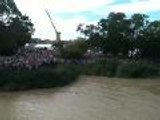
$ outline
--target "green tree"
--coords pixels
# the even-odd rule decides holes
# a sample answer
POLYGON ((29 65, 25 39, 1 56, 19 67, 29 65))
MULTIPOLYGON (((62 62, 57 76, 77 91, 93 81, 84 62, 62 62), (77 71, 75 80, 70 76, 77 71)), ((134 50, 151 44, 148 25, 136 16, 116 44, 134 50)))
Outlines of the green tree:
POLYGON ((63 48, 60 49, 60 53, 63 58, 70 59, 78 59, 83 58, 83 57, 86 52, 88 48, 88 46, 85 40, 79 39, 78 39, 73 42, 71 42, 67 45, 63 45, 63 48))
POLYGON ((142 57, 148 58, 154 60, 156 60, 160 58, 160 21, 154 21, 152 22, 151 22, 145 30, 144 33, 143 40, 140 44, 139 42, 140 46, 142 57))
POLYGON ((30 38, 31 40, 31 35, 33 34, 34 30, 33 25, 28 17, 29 16, 22 15, 20 11, 18 9, 16 5, 13 0, 1 0, 0 3, 0 54, 5 55, 9 55, 14 53, 18 50, 17 49, 25 45, 25 43, 29 42, 30 38))
POLYGON ((144 36, 144 32, 149 24, 148 17, 148 16, 144 14, 136 13, 137 14, 133 14, 131 17, 131 36, 130 36, 132 40, 133 41, 134 41, 136 49, 137 48, 140 48, 138 47, 141 41, 140 41, 143 36, 144 36))
MULTIPOLYGON (((102 34, 106 36, 103 43, 104 47, 103 49, 106 53, 108 52, 113 54, 116 55, 120 53, 124 55, 126 55, 127 54, 129 49, 130 49, 130 42, 128 38, 128 34, 129 30, 130 20, 128 19, 126 19, 126 15, 123 13, 117 13, 111 12, 108 16, 106 20, 106 24, 102 23, 101 25, 102 29, 105 33, 102 34), (104 34, 107 33, 106 35, 104 34)), ((103 20, 101 21, 100 22, 100 23, 105 21, 103 20)))
POLYGON ((120 54, 124 56, 124 57, 128 57, 129 53, 131 54, 133 58, 143 58, 152 59, 156 60, 160 58, 160 21, 155 21, 151 22, 147 19, 150 17, 144 14, 137 13, 132 15, 131 18, 127 18, 125 14, 123 13, 118 13, 112 12, 105 18, 100 19, 100 20, 97 25, 86 25, 80 24, 79 28, 78 30, 87 37, 90 44, 92 46, 101 48, 105 54, 111 53, 111 54, 116 56, 120 54))
POLYGON ((122 53, 123 55, 127 55, 129 50, 131 49, 131 42, 128 36, 129 34, 128 35, 130 28, 130 20, 128 19, 126 19, 126 15, 123 13, 117 13, 111 12, 108 16, 107 18, 103 18, 99 21, 97 25, 86 25, 84 28, 83 24, 79 24, 81 25, 77 28, 80 28, 80 32, 87 36, 89 41, 90 41, 91 45, 95 47, 102 48, 100 49, 104 51, 103 52, 107 54, 107 53, 111 53, 114 55, 118 55, 116 54, 122 53))
POLYGON ((88 46, 89 44, 90 48, 95 49, 99 48, 101 45, 102 41, 102 37, 99 32, 100 28, 100 26, 99 25, 89 24, 91 25, 79 24, 77 28, 77 32, 78 31, 85 35, 85 36, 88 40, 88 46))

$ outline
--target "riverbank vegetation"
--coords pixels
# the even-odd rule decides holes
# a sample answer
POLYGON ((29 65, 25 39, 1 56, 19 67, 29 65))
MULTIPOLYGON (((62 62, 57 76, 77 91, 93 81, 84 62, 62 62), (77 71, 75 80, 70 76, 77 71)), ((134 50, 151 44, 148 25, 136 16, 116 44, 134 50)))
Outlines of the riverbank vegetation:
POLYGON ((39 69, 30 71, 28 70, 0 70, 0 77, 1 75, 0 82, 0 89, 3 90, 22 90, 40 88, 44 88, 57 87, 67 85, 74 82, 77 78, 78 77, 82 75, 101 76, 113 77, 134 78, 141 78, 158 77, 160 72, 159 66, 155 64, 151 64, 138 62, 130 63, 131 62, 125 63, 114 60, 110 60, 112 61, 100 61, 96 63, 84 64, 56 64, 48 66, 44 66, 39 69))
POLYGON ((70 67, 66 66, 44 66, 39 69, 35 70, 28 71, 30 70, 4 70, 0 70, 0 89, 3 90, 22 90, 39 88, 43 88, 58 87, 66 85, 73 82, 76 78, 77 77, 77 73, 76 72, 71 70, 70 67))

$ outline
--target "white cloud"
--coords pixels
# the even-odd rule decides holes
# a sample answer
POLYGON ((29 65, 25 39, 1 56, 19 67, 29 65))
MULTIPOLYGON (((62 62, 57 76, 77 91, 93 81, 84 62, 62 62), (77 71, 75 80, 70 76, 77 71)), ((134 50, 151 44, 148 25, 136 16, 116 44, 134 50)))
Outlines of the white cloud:
MULTIPOLYGON (((59 27, 59 31, 60 30, 62 34, 62 38, 65 39, 73 39, 77 37, 79 35, 76 31, 77 27, 79 23, 87 23, 85 24, 89 23, 87 24, 91 23, 89 20, 88 22, 84 16, 76 16, 78 17, 73 17, 75 18, 65 20, 61 19, 60 18, 55 20, 55 24, 59 27)), ((92 23, 94 23, 93 21, 92 23)))
MULTIPOLYGON (((55 39, 55 34, 53 28, 52 28, 49 20, 44 10, 45 10, 45 8, 49 9, 50 12, 55 14, 62 13, 75 13, 87 11, 93 11, 105 4, 108 4, 113 2, 113 0, 69 0, 15 0, 16 3, 18 7, 22 13, 28 15, 32 20, 36 29, 34 36, 35 37, 51 39, 55 39)), ((79 23, 85 23, 90 22, 83 16, 76 15, 74 18, 68 19, 66 20, 62 18, 58 18, 58 16, 53 16, 52 14, 52 18, 53 18, 57 28, 62 34, 62 39, 73 39, 77 37, 78 33, 76 33, 76 28, 79 23)))
POLYGON ((145 13, 147 12, 156 11, 160 10, 159 4, 160 6, 160 1, 158 0, 147 0, 149 1, 145 0, 147 1, 142 0, 140 1, 141 0, 137 1, 139 0, 135 0, 131 3, 120 5, 115 6, 111 7, 111 10, 124 12, 129 13, 141 12, 145 12, 145 13))
POLYGON ((145 13, 153 11, 159 11, 160 9, 159 4, 160 6, 160 0, 132 0, 128 3, 120 4, 110 4, 115 2, 117 0, 15 0, 16 3, 18 7, 23 14, 27 14, 32 20, 35 26, 36 30, 35 35, 33 36, 37 37, 50 39, 54 39, 55 35, 52 27, 51 26, 50 22, 44 10, 46 7, 52 14, 52 18, 53 18, 58 30, 63 33, 62 34, 62 39, 69 39, 76 38, 78 34, 75 30, 76 30, 77 25, 80 23, 89 23, 91 22, 87 20, 86 16, 81 16, 77 13, 81 12, 90 11, 96 14, 102 15, 105 14, 105 15, 110 12, 113 11, 129 13, 134 13, 136 12, 145 13), (60 14, 71 13, 76 13, 78 14, 73 17, 68 19, 61 18, 57 16, 60 12, 60 14), (106 6, 105 8, 103 7, 106 6))
POLYGON ((113 11, 118 12, 133 13, 137 13, 137 12, 141 13, 145 13, 150 12, 159 11, 160 9, 160 0, 132 0, 128 3, 121 4, 117 4, 106 6, 107 7, 101 10, 97 11, 98 14, 104 14, 104 11, 108 11, 108 13, 113 11))
MULTIPOLYGON (((66 39, 72 39, 76 38, 79 34, 76 32, 76 28, 79 23, 87 23, 88 21, 82 16, 78 16, 76 17, 75 17, 69 20, 70 19, 64 20, 60 18, 56 18, 55 17, 54 22, 58 30, 59 31, 63 34, 61 34, 62 39, 68 40, 66 39)), ((47 38, 51 39, 55 39, 55 34, 54 30, 51 26, 50 22, 47 17, 47 20, 46 17, 43 19, 43 22, 39 22, 35 23, 35 26, 37 31, 34 36, 37 37, 43 38, 43 39, 47 38)))
POLYGON ((93 0, 95 1, 91 0, 44 0, 46 1, 42 0, 41 0, 41 4, 43 4, 43 6, 54 11, 54 13, 59 13, 72 12, 76 12, 91 11, 96 9, 106 4, 109 4, 113 2, 115 0, 93 0))

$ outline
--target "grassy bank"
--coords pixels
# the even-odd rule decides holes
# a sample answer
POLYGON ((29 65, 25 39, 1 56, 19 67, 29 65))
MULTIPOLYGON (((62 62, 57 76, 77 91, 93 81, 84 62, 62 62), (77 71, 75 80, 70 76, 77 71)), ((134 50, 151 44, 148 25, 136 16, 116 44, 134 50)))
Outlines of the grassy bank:
POLYGON ((75 65, 74 64, 74 69, 76 69, 80 75, 91 75, 102 76, 113 77, 130 78, 144 78, 155 77, 159 77, 160 73, 159 64, 155 64, 146 62, 127 62, 115 60, 111 60, 107 61, 100 61, 96 63, 91 64, 75 65))
POLYGON ((75 73, 73 74, 71 69, 68 67, 67 69, 67 66, 63 67, 59 66, 60 67, 54 66, 46 66, 36 70, 31 71, 25 70, 18 71, 12 70, 0 70, 0 89, 3 90, 22 90, 40 88, 46 88, 63 86, 73 82, 76 78, 77 77, 77 73, 73 72, 75 73))
POLYGON ((159 65, 157 64, 146 63, 136 62, 122 62, 114 60, 109 60, 111 61, 100 61, 96 63, 88 64, 70 64, 45 66, 40 68, 40 69, 30 71, 26 70, 19 70, 21 71, 15 70, 0 70, 0 89, 3 90, 22 90, 40 88, 44 88, 57 87, 67 85, 75 81, 78 76, 81 75, 91 75, 102 76, 113 77, 134 78, 139 78, 158 77, 159 75, 159 65))

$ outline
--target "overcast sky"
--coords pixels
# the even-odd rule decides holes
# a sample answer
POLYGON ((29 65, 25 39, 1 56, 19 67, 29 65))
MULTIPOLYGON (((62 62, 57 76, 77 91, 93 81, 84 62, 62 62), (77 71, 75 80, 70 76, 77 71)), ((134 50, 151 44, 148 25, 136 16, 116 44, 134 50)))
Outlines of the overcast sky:
POLYGON ((76 32, 77 25, 80 23, 96 23, 100 18, 105 17, 109 14, 108 13, 113 11, 118 12, 124 12, 128 15, 130 15, 137 12, 142 13, 148 14, 152 20, 159 19, 160 19, 160 0, 15 0, 16 3, 19 9, 22 13, 27 15, 31 18, 33 23, 36 30, 33 37, 45 39, 55 39, 55 34, 47 16, 44 10, 46 7, 49 11, 57 28, 62 34, 62 39, 68 40, 69 39, 73 39, 80 35, 76 32))

